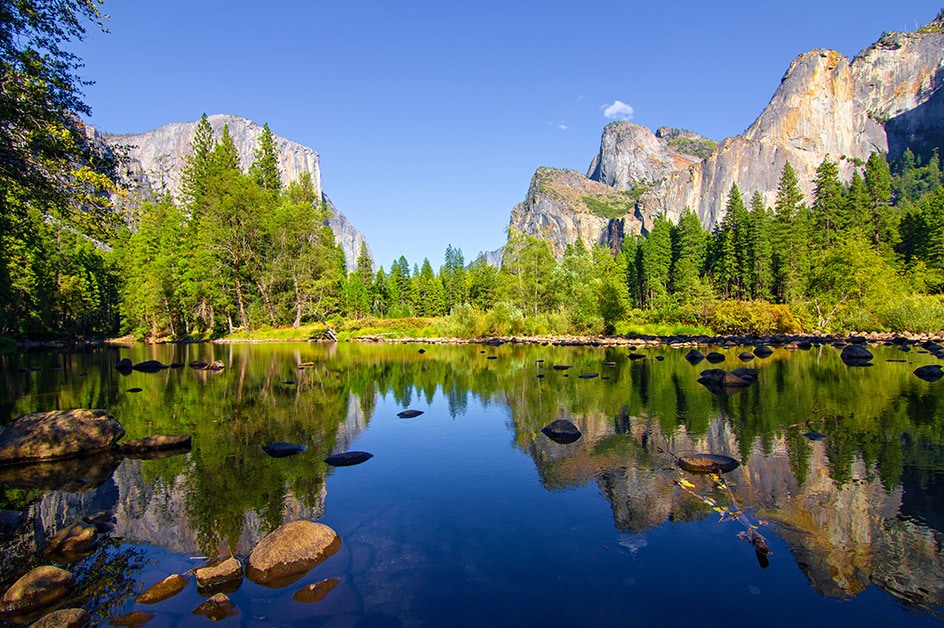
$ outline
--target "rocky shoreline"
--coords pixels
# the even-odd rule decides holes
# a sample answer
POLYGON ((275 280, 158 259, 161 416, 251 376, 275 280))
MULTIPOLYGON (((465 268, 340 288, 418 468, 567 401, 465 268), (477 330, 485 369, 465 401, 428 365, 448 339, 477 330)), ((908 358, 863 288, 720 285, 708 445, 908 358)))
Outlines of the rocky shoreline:
MULTIPOLYGON (((501 336, 466 338, 445 337, 429 338, 399 338, 382 335, 367 335, 349 338, 342 342, 456 345, 473 344, 497 346, 504 344, 524 344, 550 346, 613 346, 689 348, 699 346, 717 346, 726 347, 766 345, 801 350, 823 345, 858 344, 912 345, 931 342, 944 343, 944 333, 879 332, 859 333, 854 332, 847 335, 839 334, 751 335, 675 335, 669 336, 647 335, 595 336, 550 335, 546 336, 501 336)), ((131 346, 139 341, 130 336, 120 338, 38 341, 30 340, 16 341, 18 350, 88 348, 106 346, 131 346)), ((150 344, 255 344, 329 341, 299 337, 280 339, 242 339, 226 338, 207 340, 188 339, 159 341, 141 341, 150 344)))

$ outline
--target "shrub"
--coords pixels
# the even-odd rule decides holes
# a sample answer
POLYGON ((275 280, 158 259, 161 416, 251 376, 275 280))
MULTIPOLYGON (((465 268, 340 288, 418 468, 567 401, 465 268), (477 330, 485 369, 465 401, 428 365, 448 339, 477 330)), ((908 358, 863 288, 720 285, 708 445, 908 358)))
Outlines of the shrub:
POLYGON ((773 304, 763 301, 723 301, 716 306, 709 319, 709 325, 717 334, 755 334, 759 335, 795 333, 803 330, 801 326, 794 316, 789 306, 785 304, 773 304))

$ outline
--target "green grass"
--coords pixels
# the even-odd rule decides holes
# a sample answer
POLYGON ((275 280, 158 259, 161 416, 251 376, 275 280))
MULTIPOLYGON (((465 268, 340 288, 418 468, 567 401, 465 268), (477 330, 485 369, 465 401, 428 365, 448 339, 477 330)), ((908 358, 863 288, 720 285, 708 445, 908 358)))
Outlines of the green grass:
POLYGON ((713 331, 707 327, 697 325, 677 323, 641 323, 619 322, 615 325, 617 335, 642 336, 690 336, 713 335, 713 331))

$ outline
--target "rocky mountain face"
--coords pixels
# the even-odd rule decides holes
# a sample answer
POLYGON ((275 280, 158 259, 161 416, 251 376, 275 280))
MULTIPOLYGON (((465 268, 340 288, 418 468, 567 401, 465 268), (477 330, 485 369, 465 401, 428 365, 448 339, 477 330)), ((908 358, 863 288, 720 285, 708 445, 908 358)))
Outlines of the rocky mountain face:
MULTIPOLYGON (((725 139, 702 158, 712 144, 694 133, 662 128, 658 134, 628 122, 613 123, 604 128, 600 149, 585 178, 570 177, 577 190, 587 187, 587 180, 639 195, 634 207, 628 209, 625 233, 646 233, 658 214, 676 221, 686 206, 692 208, 709 230, 721 219, 728 191, 735 182, 746 199, 756 191, 772 206, 783 165, 790 160, 809 203, 812 199, 814 171, 827 155, 839 164, 842 180, 849 180, 857 160, 866 160, 873 151, 887 152, 893 159, 909 148, 923 154, 944 143, 944 15, 916 32, 887 34, 851 60, 834 50, 816 50, 799 55, 790 65, 769 104, 743 135, 725 139)), ((575 222, 585 207, 562 202, 553 208, 534 197, 534 179, 527 199, 512 211, 510 226, 539 236, 553 238, 554 251, 561 251, 579 235, 586 245, 610 241, 609 223, 578 229, 551 231, 546 225, 575 222)))
POLYGON ((561 258, 567 245, 581 239, 587 246, 602 245, 619 246, 625 232, 638 233, 642 225, 640 219, 634 214, 634 205, 631 196, 612 187, 590 179, 575 171, 540 168, 533 177, 526 200, 514 207, 511 216, 511 227, 548 240, 556 257, 561 258))
MULTIPOLYGON (((177 198, 181 197, 182 175, 197 125, 197 121, 167 124, 155 130, 139 134, 115 135, 96 132, 104 141, 127 157, 124 173, 126 185, 132 190, 135 203, 150 199, 166 192, 177 198)), ((282 137, 274 135, 279 154, 279 166, 284 183, 295 180, 303 173, 309 173, 317 194, 322 196, 332 215, 325 223, 334 231, 336 240, 344 250, 349 270, 353 269, 362 242, 366 243, 363 236, 325 196, 322 186, 319 154, 312 149, 282 137)), ((247 119, 227 114, 218 114, 207 117, 217 139, 226 125, 237 149, 241 166, 246 170, 251 163, 263 127, 247 119)))

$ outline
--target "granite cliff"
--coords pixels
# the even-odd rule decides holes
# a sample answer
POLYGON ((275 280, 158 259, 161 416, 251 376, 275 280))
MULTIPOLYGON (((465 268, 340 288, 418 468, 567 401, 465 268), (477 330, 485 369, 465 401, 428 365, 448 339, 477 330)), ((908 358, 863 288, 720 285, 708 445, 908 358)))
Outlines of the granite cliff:
MULTIPOLYGON (((96 132, 105 142, 126 156, 123 172, 125 185, 132 191, 132 202, 141 202, 166 192, 177 198, 181 195, 182 175, 197 125, 197 121, 167 124, 155 130, 138 134, 118 135, 96 132)), ((303 173, 309 173, 317 194, 323 198, 331 216, 325 223, 334 231, 336 240, 344 251, 349 270, 353 269, 362 242, 366 242, 363 236, 331 202, 323 192, 319 155, 313 149, 276 135, 275 139, 279 154, 279 166, 283 181, 287 183, 296 179, 303 173)), ((224 114, 207 116, 216 138, 226 124, 237 150, 241 166, 245 169, 252 163, 262 126, 245 118, 224 114)))
MULTIPOLYGON (((726 196, 734 182, 746 198, 756 191, 772 206, 783 165, 789 160, 796 171, 809 202, 812 196, 812 181, 816 168, 828 156, 839 164, 842 180, 849 180, 856 163, 878 150, 897 158, 907 147, 923 155, 944 143, 944 11, 935 21, 911 33, 889 33, 851 59, 833 50, 816 50, 799 55, 790 65, 766 108, 742 135, 725 139, 712 150, 710 141, 690 132, 663 128, 656 134, 641 126, 625 122, 612 123, 603 130, 600 150, 583 179, 575 174, 570 178, 577 192, 569 195, 558 189, 558 197, 576 196, 592 182, 630 193, 638 200, 617 219, 624 220, 624 233, 646 233, 658 214, 676 221, 686 206, 696 211, 705 227, 710 229, 722 218, 726 196)), ((561 202, 552 208, 540 198, 533 179, 527 199, 513 209, 510 227, 552 239, 554 250, 559 253, 579 236, 588 245, 613 241, 609 223, 597 221, 595 228, 577 216, 585 213, 584 205, 561 202), (547 229, 548 224, 567 224, 580 220, 584 229, 547 229)))

